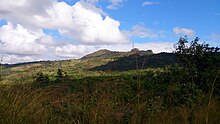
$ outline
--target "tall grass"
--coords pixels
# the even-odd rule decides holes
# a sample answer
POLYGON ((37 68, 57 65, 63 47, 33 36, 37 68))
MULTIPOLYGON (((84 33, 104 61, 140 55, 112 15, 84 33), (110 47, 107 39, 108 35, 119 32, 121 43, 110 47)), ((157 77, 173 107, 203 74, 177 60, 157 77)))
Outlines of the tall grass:
POLYGON ((1 87, 0 92, 0 97, 1 101, 0 106, 0 123, 23 123, 21 124, 28 123, 68 123, 72 122, 76 123, 81 122, 82 118, 81 117, 81 112, 80 108, 73 106, 73 103, 71 103, 72 98, 69 97, 73 95, 74 94, 69 94, 64 91, 65 90, 64 86, 58 88, 58 87, 37 88, 37 89, 27 85, 26 86, 18 85, 17 86, 9 87, 1 87))
MULTIPOLYGON (((87 123, 96 124, 109 124, 113 123, 128 124, 156 124, 154 123, 174 124, 179 123, 186 124, 190 123, 188 118, 193 117, 191 123, 206 123, 207 111, 209 109, 208 119, 210 124, 214 124, 220 121, 219 114, 220 116, 220 101, 215 97, 211 96, 204 93, 201 93, 191 106, 184 104, 174 104, 179 98, 175 91, 179 90, 178 82, 169 78, 170 74, 163 71, 147 70, 138 70, 133 73, 127 72, 117 76, 106 76, 88 77, 80 79, 67 80, 60 82, 44 82, 44 85, 20 84, 9 86, 0 86, 0 123, 23 123, 21 124, 30 123, 64 123, 89 124, 87 123)), ((20 81, 26 83, 25 79, 20 81)), ((32 83, 38 83, 33 81, 32 83)))
POLYGON ((1 58, 0 63, 0 83, 2 81, 2 77, 3 65, 1 65, 4 57, 4 54, 1 58))
MULTIPOLYGON (((201 97, 195 104, 193 107, 182 106, 178 107, 174 107, 164 106, 163 97, 151 97, 149 93, 145 92, 139 94, 140 98, 139 103, 135 100, 127 99, 129 91, 133 91, 128 89, 125 91, 119 89, 127 85, 115 84, 118 88, 112 86, 113 82, 102 82, 97 83, 92 86, 87 82, 82 81, 83 85, 82 90, 80 88, 80 84, 78 88, 75 85, 71 86, 67 84, 58 84, 55 86, 50 86, 42 88, 36 88, 29 85, 18 85, 11 87, 0 87, 0 123, 23 123, 21 124, 30 123, 85 123, 83 124, 92 123, 96 124, 111 123, 128 123, 132 124, 155 123, 165 123, 163 124, 172 123, 185 124, 189 123, 188 119, 193 108, 193 117, 194 115, 193 123, 205 123, 205 121, 207 106, 205 102, 206 96, 201 97), (78 89, 76 91, 70 91, 70 87, 78 89)), ((209 123, 213 124, 219 122, 220 108, 220 102, 215 99, 211 99, 209 108, 210 112, 209 119, 209 123)))
POLYGON ((212 84, 210 92, 208 105, 207 110, 206 114, 207 112, 206 117, 206 124, 210 123, 209 122, 209 118, 211 103, 212 99, 215 87, 216 81, 220 72, 219 70, 216 75, 212 84))

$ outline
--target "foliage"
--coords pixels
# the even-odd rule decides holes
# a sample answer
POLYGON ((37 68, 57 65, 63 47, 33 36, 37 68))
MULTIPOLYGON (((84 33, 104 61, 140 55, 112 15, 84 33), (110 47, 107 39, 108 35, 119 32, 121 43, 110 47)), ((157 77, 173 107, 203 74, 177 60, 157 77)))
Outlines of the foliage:
POLYGON ((57 83, 70 82, 70 78, 67 73, 63 71, 63 70, 59 68, 56 73, 57 73, 55 76, 55 81, 53 82, 57 83))
POLYGON ((3 66, 2 63, 4 56, 4 54, 1 58, 0 63, 0 82, 3 80, 2 77, 3 66))
MULTIPOLYGON (((189 44, 187 37, 185 36, 186 37, 181 37, 178 42, 175 46, 176 50, 175 52, 177 55, 179 60, 181 61, 184 68, 181 74, 182 77, 185 77, 185 82, 180 83, 180 89, 178 93, 180 93, 180 99, 182 95, 186 99, 182 99, 188 104, 190 108, 192 108, 202 92, 199 90, 201 90, 206 93, 209 93, 209 101, 207 111, 206 119, 206 123, 210 122, 209 121, 209 116, 210 104, 213 93, 220 95, 220 86, 218 82, 216 86, 215 85, 216 79, 219 83, 219 79, 220 79, 218 74, 220 70, 220 56, 219 52, 220 48, 216 47, 210 47, 209 44, 204 43, 200 44, 199 42, 199 38, 197 37, 192 41, 189 44), (189 46, 187 44, 188 42, 189 46)), ((190 111, 189 123, 192 123, 194 117, 193 116, 193 111, 190 111)))
POLYGON ((200 44, 199 43, 199 38, 197 37, 192 41, 190 43, 188 47, 187 43, 189 43, 187 37, 181 37, 178 42, 179 43, 175 44, 176 51, 175 52, 183 63, 185 67, 192 67, 195 69, 201 69, 197 71, 208 69, 215 69, 217 66, 219 70, 219 62, 218 57, 220 48, 216 47, 210 47, 209 44, 204 43, 200 44))
MULTIPOLYGON (((200 44, 199 42, 199 38, 197 37, 192 41, 189 43, 188 41, 187 37, 181 38, 183 37, 181 37, 178 42, 175 46, 176 50, 175 52, 178 56, 179 59, 182 63, 185 69, 183 73, 186 73, 186 75, 191 83, 193 83, 206 92, 209 92, 212 83, 217 73, 220 69, 220 54, 219 52, 220 48, 216 47, 210 47, 209 44, 204 43, 200 44), (189 44, 189 47, 187 44, 188 42, 189 44)), ((220 87, 217 87, 217 88, 219 91, 220 87)))
POLYGON ((55 79, 56 77, 55 82, 61 82, 64 77, 63 74, 62 69, 58 69, 57 72, 57 76, 56 74, 55 79))
MULTIPOLYGON (((172 67, 168 67, 158 70, 149 70, 142 72, 139 74, 132 72, 127 72, 118 76, 96 76, 72 80, 72 83, 51 83, 54 84, 43 88, 41 87, 33 87, 30 85, 18 85, 10 87, 0 87, 0 98, 2 102, 0 104, 0 123, 77 123, 188 123, 188 118, 191 115, 190 110, 194 116, 193 123, 205 123, 206 105, 206 96, 201 93, 199 99, 194 100, 194 105, 191 107, 185 105, 189 103, 180 103, 183 99, 189 97, 178 94, 182 87, 175 83, 179 79, 173 79, 176 69, 172 71, 172 67), (136 79, 140 79, 140 87, 138 88, 136 84, 138 80, 136 79)), ((214 99, 211 103, 210 123, 217 123, 219 120, 220 105, 218 100, 214 99)))
POLYGON ((35 77, 34 77, 36 82, 38 83, 36 84, 44 84, 49 83, 49 78, 46 74, 45 76, 42 72, 38 72, 40 73, 37 73, 35 77))
POLYGON ((176 56, 172 53, 168 53, 150 54, 142 55, 141 53, 137 53, 129 56, 122 57, 116 60, 108 62, 109 63, 100 66, 96 66, 96 67, 90 69, 90 70, 101 71, 111 70, 112 71, 124 71, 140 69, 150 68, 154 68, 163 67, 177 63, 177 61, 176 56))

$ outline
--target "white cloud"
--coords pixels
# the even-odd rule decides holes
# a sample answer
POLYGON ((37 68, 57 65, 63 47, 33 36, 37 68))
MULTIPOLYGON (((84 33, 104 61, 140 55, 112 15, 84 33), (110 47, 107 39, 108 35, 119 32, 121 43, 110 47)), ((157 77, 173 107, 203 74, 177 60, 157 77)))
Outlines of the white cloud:
POLYGON ((40 28, 40 23, 36 21, 33 17, 35 16, 39 16, 43 17, 43 18, 48 16, 46 11, 44 11, 48 8, 50 8, 55 1, 55 0, 17 0, 1 0, 0 3, 0 18, 3 18, 10 22, 17 24, 20 24, 26 27, 26 28, 33 29, 40 28))
POLYGON ((135 36, 142 38, 148 38, 146 37, 151 38, 159 37, 158 36, 158 34, 147 28, 143 25, 139 24, 135 25, 134 25, 131 30, 132 31, 124 31, 125 34, 130 37, 135 36))
POLYGON ((55 55, 60 57, 67 58, 79 58, 83 56, 92 51, 95 51, 95 47, 94 46, 78 45, 72 45, 68 44, 68 45, 57 47, 56 47, 55 51, 55 55))
POLYGON ((191 36, 195 35, 195 33, 192 29, 186 28, 175 27, 174 29, 173 27, 173 32, 176 34, 181 34, 191 36))
POLYGON ((40 30, 43 28, 58 30, 61 34, 74 38, 75 42, 92 45, 93 44, 112 44, 125 43, 129 41, 126 38, 121 32, 119 28, 120 26, 120 22, 109 17, 103 15, 104 13, 101 9, 97 8, 91 4, 81 1, 72 6, 69 5, 64 2, 56 2, 53 0, 49 0, 43 8, 39 3, 43 1, 37 2, 34 0, 28 0, 30 1, 20 0, 22 3, 12 2, 6 0, 2 0, 0 6, 0 18, 5 18, 13 23, 20 24, 30 30, 40 30), (8 4, 9 6, 4 7, 8 4), (39 8, 39 12, 37 11, 39 8))
MULTIPOLYGON (((130 44, 119 44, 117 45, 97 45, 93 46, 81 45, 66 45, 61 47, 57 47, 55 51, 56 55, 65 58, 79 58, 89 53, 102 49, 106 49, 114 51, 129 51, 132 49, 132 45, 130 44)), ((135 48, 137 48, 141 50, 153 50, 154 53, 167 52, 171 52, 174 50, 173 47, 174 42, 146 42, 144 43, 136 43, 134 44, 135 48)))
POLYGON ((104 16, 109 15, 103 11, 100 7, 98 3, 100 2, 97 0, 81 0, 79 3, 84 7, 87 9, 88 9, 96 13, 98 13, 104 16))
POLYGON ((159 2, 147 1, 146 1, 142 3, 142 7, 143 6, 156 5, 161 3, 159 2))
MULTIPOLYGON (((172 52, 174 50, 173 47, 174 42, 145 42, 143 43, 136 43, 135 42, 134 47, 139 49, 142 50, 151 50, 155 53, 166 52, 172 52)), ((130 44, 126 44, 124 45, 115 45, 103 46, 100 48, 111 49, 109 50, 120 51, 130 51, 132 49, 132 45, 130 44)))
MULTIPOLYGON (((123 44, 113 45, 95 45, 91 46, 85 45, 74 45, 69 44, 62 46, 58 46, 56 47, 49 53, 51 56, 50 60, 67 59, 80 58, 85 55, 89 53, 91 53, 101 49, 106 49, 114 51, 129 51, 132 49, 132 45, 131 44, 127 44, 121 45, 123 44)), ((174 50, 173 47, 174 42, 146 42, 144 43, 136 43, 134 44, 135 48, 137 48, 141 50, 153 50, 154 53, 165 52, 171 52, 174 50)), ((4 63, 12 63, 36 61, 43 60, 47 60, 47 58, 43 59, 42 58, 44 57, 35 56, 31 56, 15 55, 11 54, 13 55, 7 55, 7 57, 4 57, 3 62, 4 63)))
POLYGON ((35 32, 30 32, 22 26, 20 25, 13 25, 12 23, 8 23, 8 24, 1 27, 0 28, 0 41, 1 51, 5 53, 12 54, 17 54, 30 55, 41 54, 45 52, 46 50, 46 48, 42 45, 37 42, 38 38, 40 37, 39 35, 34 33, 35 32))
POLYGON ((125 0, 107 0, 112 4, 106 7, 109 9, 117 9, 121 6, 124 1, 125 0))
POLYGON ((30 62, 35 61, 37 60, 29 56, 22 56, 16 55, 12 54, 14 55, 5 55, 2 62, 3 63, 7 64, 5 63, 12 64, 26 62, 30 62))
POLYGON ((42 34, 42 36, 37 39, 39 40, 37 40, 39 44, 47 46, 57 46, 58 44, 54 41, 53 37, 48 35, 42 34))
POLYGON ((90 4, 95 5, 99 3, 99 0, 81 0, 81 2, 85 2, 90 4))
MULTIPOLYGON (((122 6, 122 3, 126 0, 106 0, 111 4, 107 6, 107 9, 117 9, 122 6)), ((83 1, 83 3, 87 3, 93 5, 98 5, 99 1, 100 0, 80 0, 82 4, 83 1)))
MULTIPOLYGON (((82 4, 78 3, 76 3, 72 8, 72 21, 69 22, 73 22, 72 26, 68 29, 67 28, 63 29, 60 29, 61 34, 73 37, 77 40, 75 41, 85 44, 90 44, 88 45, 97 44, 117 44, 124 43, 128 42, 128 41, 124 35, 121 32, 119 28, 120 24, 120 22, 113 19, 107 16, 103 18, 100 14, 96 13, 95 12, 85 8, 82 4)), ((54 12, 57 13, 59 12, 54 12)), ((62 18, 64 17, 59 17, 62 18)))
POLYGON ((174 42, 148 42, 146 43, 141 43, 134 45, 138 48, 141 49, 146 50, 150 49, 151 50, 155 53, 166 52, 172 52, 174 51, 173 44, 174 46, 174 42))
MULTIPOLYGON (((3 62, 13 63, 31 61, 52 59, 79 58, 87 54, 103 48, 120 51, 130 51, 131 46, 127 37, 120 29, 120 22, 108 16, 104 13, 102 9, 95 7, 99 0, 82 0, 71 6, 63 2, 58 2, 54 0, 16 0, 0 0, 0 18, 7 20, 9 24, 0 27, 0 54, 7 54, 3 62), (61 35, 70 37, 74 39, 74 42, 59 41, 59 44, 53 37, 43 33, 42 29, 50 29, 59 31, 61 35)), ((129 37, 136 36, 143 38, 148 37, 157 37, 158 34, 147 28, 141 25, 134 25, 131 30, 126 32, 129 37)), ((166 42, 156 42, 158 43, 149 42, 147 43, 138 43, 134 45, 138 48, 146 50, 151 49, 155 52, 166 51, 170 51, 170 44, 166 42)), ((109 8, 119 8, 124 0, 110 0, 111 4, 109 8)))

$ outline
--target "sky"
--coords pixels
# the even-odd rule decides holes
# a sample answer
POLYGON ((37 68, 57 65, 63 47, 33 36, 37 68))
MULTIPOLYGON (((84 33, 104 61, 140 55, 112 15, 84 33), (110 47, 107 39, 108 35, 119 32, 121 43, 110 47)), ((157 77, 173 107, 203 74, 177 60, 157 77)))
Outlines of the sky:
POLYGON ((220 0, 0 0, 0 57, 4 56, 1 63, 15 63, 48 60, 55 60, 76 59, 93 52, 102 49, 107 49, 115 51, 130 51, 133 43, 136 48, 142 50, 152 49, 154 53, 165 52, 171 52, 174 50, 173 45, 177 42, 179 38, 186 35, 190 41, 199 36, 201 43, 205 42, 213 46, 220 46, 220 0))

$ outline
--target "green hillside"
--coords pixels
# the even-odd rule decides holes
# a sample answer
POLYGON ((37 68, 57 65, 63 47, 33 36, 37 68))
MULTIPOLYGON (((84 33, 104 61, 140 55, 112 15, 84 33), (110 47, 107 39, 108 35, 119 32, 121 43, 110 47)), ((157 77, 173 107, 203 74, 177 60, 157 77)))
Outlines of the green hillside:
MULTIPOLYGON (((213 54, 209 60, 201 64, 213 64, 206 69, 195 66, 185 67, 184 63, 180 62, 179 55, 172 53, 165 53, 153 54, 151 50, 141 51, 134 49, 128 52, 120 52, 105 50, 100 50, 85 56, 80 59, 57 61, 46 61, 26 63, 22 63, 11 65, 1 65, 0 106, 0 123, 62 123, 92 124, 119 123, 125 124, 162 123, 208 123, 214 124, 220 122, 220 103, 219 98, 220 90, 219 66, 219 54, 213 54)), ((194 59, 195 56, 188 56, 194 59)), ((199 59, 202 62, 201 56, 199 59)))
POLYGON ((136 54, 133 54, 116 59, 109 62, 107 64, 92 68, 91 70, 108 71, 106 70, 115 71, 123 71, 134 70, 150 68, 155 68, 164 67, 176 64, 178 64, 178 62, 175 55, 171 53, 167 53, 151 54, 145 54, 143 55, 138 53, 134 53, 136 54))
POLYGON ((81 58, 81 59, 57 61, 46 61, 34 62, 24 63, 12 64, 14 65, 7 64, 3 65, 2 75, 4 78, 5 84, 8 80, 10 82, 11 79, 16 78, 21 76, 30 77, 39 72, 43 72, 48 75, 53 77, 56 73, 56 71, 59 67, 61 69, 71 77, 82 77, 95 75, 99 75, 99 71, 103 71, 102 74, 104 74, 109 73, 104 71, 126 71, 139 69, 154 68, 163 67, 177 63, 177 61, 174 54, 170 53, 167 53, 153 54, 152 51, 135 51, 135 50, 127 52, 120 52, 105 50, 100 50, 93 53, 87 55, 81 58), (138 68, 136 68, 137 66, 138 64, 138 68))

